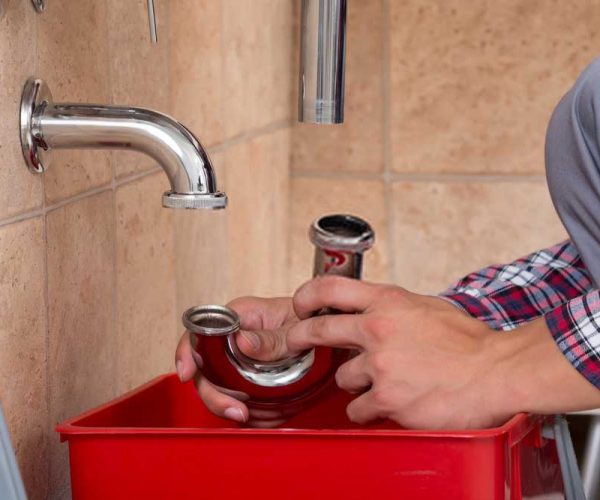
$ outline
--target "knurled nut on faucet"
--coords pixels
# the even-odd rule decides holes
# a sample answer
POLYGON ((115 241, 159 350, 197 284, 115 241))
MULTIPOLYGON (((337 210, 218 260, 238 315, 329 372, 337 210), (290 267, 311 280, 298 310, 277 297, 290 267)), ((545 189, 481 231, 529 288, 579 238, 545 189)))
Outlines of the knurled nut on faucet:
POLYGON ((227 196, 221 192, 201 194, 181 194, 170 191, 164 193, 162 201, 163 207, 170 208, 197 209, 224 209, 227 205, 227 196))

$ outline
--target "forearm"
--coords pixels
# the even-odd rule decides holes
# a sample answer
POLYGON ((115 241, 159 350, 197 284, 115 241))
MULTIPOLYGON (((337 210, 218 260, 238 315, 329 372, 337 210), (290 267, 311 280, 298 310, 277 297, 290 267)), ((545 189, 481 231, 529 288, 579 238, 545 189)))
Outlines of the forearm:
POLYGON ((508 415, 520 412, 548 414, 589 409, 600 407, 600 391, 572 365, 558 347, 546 323, 545 318, 539 318, 510 332, 488 338, 488 354, 491 364, 490 379, 496 383, 492 387, 494 403, 500 406, 500 412, 508 415))

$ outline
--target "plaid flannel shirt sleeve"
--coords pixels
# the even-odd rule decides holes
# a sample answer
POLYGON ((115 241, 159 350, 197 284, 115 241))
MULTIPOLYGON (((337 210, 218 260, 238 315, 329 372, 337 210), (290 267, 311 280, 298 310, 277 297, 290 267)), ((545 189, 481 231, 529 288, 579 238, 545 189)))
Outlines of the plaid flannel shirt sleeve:
POLYGON ((440 295, 472 316, 487 323, 493 329, 507 331, 544 314, 547 324, 559 348, 572 365, 596 387, 600 388, 600 291, 593 289, 590 277, 574 245, 569 240, 531 254, 507 265, 494 265, 470 274, 458 281, 440 295))

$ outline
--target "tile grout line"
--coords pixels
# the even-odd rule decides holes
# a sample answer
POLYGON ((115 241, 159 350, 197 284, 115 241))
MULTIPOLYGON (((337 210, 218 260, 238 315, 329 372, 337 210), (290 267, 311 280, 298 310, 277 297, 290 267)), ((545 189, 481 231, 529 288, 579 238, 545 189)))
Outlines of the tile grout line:
POLYGON ((112 179, 109 183, 105 184, 99 186, 89 190, 75 195, 69 198, 47 205, 44 210, 44 213, 47 214, 64 207, 77 202, 104 192, 109 191, 113 189, 112 179))
MULTIPOLYGON (((111 168, 111 177, 110 190, 112 193, 111 203, 112 209, 112 232, 113 236, 112 247, 112 302, 112 339, 116 346, 115 353, 113 360, 113 373, 116 374, 119 364, 119 357, 117 323, 117 267, 116 263, 117 257, 117 221, 116 200, 117 178, 117 168, 115 155, 112 151, 108 151, 107 153, 111 168)), ((113 45, 111 41, 109 26, 109 19, 110 15, 108 12, 109 7, 108 2, 104 2, 107 10, 105 14, 107 18, 105 39, 107 44, 106 48, 108 57, 107 72, 107 83, 110 102, 114 104, 115 98, 114 92, 112 59, 113 45)), ((118 387, 118 376, 115 376, 112 386, 113 386, 112 394, 116 396, 118 387)))
MULTIPOLYGON (((6 226, 41 216, 45 216, 46 214, 70 204, 80 201, 88 197, 96 195, 109 190, 113 189, 113 183, 111 182, 69 197, 63 200, 49 204, 45 203, 45 196, 43 197, 42 206, 7 218, 0 221, 0 227, 6 226)), ((114 187, 118 188, 146 177, 162 171, 161 167, 156 166, 145 171, 127 176, 120 179, 115 179, 114 187)))
POLYGON ((231 148, 242 143, 244 143, 268 134, 290 127, 292 121, 291 119, 287 119, 271 123, 234 136, 222 142, 207 148, 209 154, 219 153, 231 148))
MULTIPOLYGON (((165 4, 167 10, 166 21, 162 26, 162 29, 166 34, 167 56, 166 60, 167 72, 168 106, 168 111, 170 115, 173 109, 172 94, 171 52, 171 34, 172 18, 171 5, 168 3, 165 4)), ((173 322, 173 326, 176 344, 178 341, 178 306, 179 302, 178 291, 178 275, 176 265, 177 256, 176 239, 176 217, 171 217, 171 236, 173 252, 173 271, 174 295, 173 299, 175 304, 173 322)), ((165 19, 164 14, 162 19, 165 19)))
MULTIPOLYGON (((43 230, 44 272, 44 286, 45 316, 46 323, 45 326, 45 366, 46 388, 47 429, 52 427, 51 404, 51 385, 50 362, 50 310, 49 277, 48 254, 49 253, 47 221, 45 197, 45 178, 42 176, 41 182, 43 187, 42 192, 42 199, 41 216, 43 230)), ((50 444, 48 441, 46 450, 47 456, 47 471, 48 477, 47 492, 50 492, 51 470, 50 444)))
POLYGON ((389 0, 382 0, 383 17, 383 41, 382 45, 383 67, 383 139, 383 157, 384 161, 382 177, 384 185, 384 203, 386 220, 388 255, 388 279, 393 283, 397 283, 395 240, 394 236, 395 218, 395 212, 393 208, 393 195, 392 186, 393 178, 391 174, 391 163, 392 159, 391 144, 391 98, 390 43, 390 30, 389 15, 390 9, 389 0))
MULTIPOLYGON (((125 177, 115 177, 115 187, 117 188, 137 181, 144 178, 163 171, 162 167, 156 164, 151 167, 141 172, 130 174, 125 177)), ((167 184, 169 179, 166 179, 167 184)))
POLYGON ((117 242, 117 227, 118 221, 117 212, 116 193, 118 185, 116 179, 116 165, 114 165, 114 173, 111 185, 112 199, 112 229, 113 235, 112 254, 112 271, 113 275, 112 286, 112 318, 113 340, 116 346, 114 358, 114 372, 116 375, 114 380, 113 393, 116 397, 118 393, 118 369, 120 365, 120 350, 118 347, 118 342, 119 338, 117 324, 118 326, 118 308, 117 293, 118 289, 117 282, 118 271, 117 266, 117 253, 118 249, 117 242))
POLYGON ((391 173, 392 182, 471 182, 494 183, 508 182, 512 183, 545 182, 545 174, 526 174, 522 175, 514 174, 509 174, 505 175, 499 174, 452 174, 402 173, 391 173))
POLYGON ((1 221, 0 222, 0 228, 2 227, 21 222, 37 217, 45 215, 43 204, 43 201, 42 204, 39 208, 34 209, 30 211, 24 212, 18 215, 12 216, 1 221))
MULTIPOLYGON (((350 180, 377 180, 390 183, 397 182, 482 182, 486 183, 509 182, 545 182, 545 176, 541 174, 510 175, 456 174, 400 174, 388 172, 370 173, 357 171, 353 172, 327 171, 316 171, 292 168, 289 172, 291 178, 330 178, 339 179, 341 175, 350 180)), ((57 202, 46 204, 44 194, 42 206, 0 220, 0 227, 2 227, 44 215, 57 209, 114 188, 111 183, 102 185, 71 196, 57 202)), ((261 130, 239 136, 238 140, 225 143, 207 150, 211 154, 222 152, 232 146, 274 131, 283 129, 287 127, 287 122, 279 122, 277 127, 273 126, 266 127, 261 130)), ((163 170, 159 165, 147 170, 115 179, 115 187, 121 187, 163 170)))
MULTIPOLYGON (((173 252, 175 260, 173 269, 175 274, 175 309, 177 311, 181 302, 181 296, 179 284, 179 275, 177 263, 177 257, 179 254, 180 244, 178 236, 179 232, 177 222, 175 217, 172 217, 173 252)), ((174 21, 172 8, 169 3, 168 24, 167 35, 169 38, 168 55, 167 60, 168 68, 167 72, 168 78, 168 84, 169 99, 168 104, 170 113, 174 108, 174 104, 173 89, 171 81, 171 53, 172 47, 170 42, 171 40, 171 27, 174 21)), ((178 324, 176 318, 175 323, 175 338, 177 342, 177 328, 178 324)), ((206 148, 209 155, 211 154, 210 148, 206 148)), ((217 111, 222 114, 220 109, 217 111)), ((221 182, 219 179, 219 185, 221 182)))
MULTIPOLYGON (((40 216, 42 224, 43 250, 44 307, 45 323, 44 342, 45 354, 44 358, 45 362, 44 376, 45 374, 45 385, 46 427, 45 431, 52 428, 51 403, 51 394, 52 380, 50 370, 50 311, 49 276, 48 255, 49 251, 48 240, 48 223, 46 213, 46 180, 44 175, 40 180, 41 188, 41 205, 39 209, 33 211, 33 216, 24 218, 17 216, 18 220, 27 220, 34 217, 40 216)), ((50 449, 51 444, 50 439, 44 431, 47 441, 45 444, 46 460, 46 495, 49 495, 51 488, 51 469, 52 465, 50 449)), ((39 58, 38 29, 39 17, 37 13, 33 13, 34 21, 34 74, 38 75, 39 67, 39 58)), ((0 226, 5 225, 0 222, 0 226)))
MULTIPOLYGON (((293 192, 294 188, 291 174, 291 170, 293 158, 294 140, 294 127, 292 126, 288 130, 289 138, 288 136, 289 145, 287 159, 287 169, 286 173, 287 179, 287 188, 288 190, 286 198, 286 214, 287 220, 291 222, 293 219, 293 192)), ((287 229, 285 237, 286 248, 285 253, 285 263, 286 269, 284 270, 285 276, 285 293, 292 292, 291 273, 290 271, 292 267, 292 231, 287 229)))
POLYGON ((542 174, 532 174, 518 175, 512 174, 506 175, 494 174, 496 175, 474 174, 448 174, 410 173, 402 174, 391 172, 385 169, 383 171, 374 173, 355 171, 346 171, 326 170, 292 169, 291 174, 293 178, 326 178, 339 179, 342 175, 345 179, 354 180, 366 180, 386 182, 476 182, 488 183, 509 182, 545 182, 545 176, 542 174))
POLYGON ((351 180, 371 180, 380 181, 384 180, 383 172, 371 172, 332 170, 315 170, 296 168, 292 168, 289 175, 293 178, 317 178, 334 179, 338 180, 341 178, 351 180))

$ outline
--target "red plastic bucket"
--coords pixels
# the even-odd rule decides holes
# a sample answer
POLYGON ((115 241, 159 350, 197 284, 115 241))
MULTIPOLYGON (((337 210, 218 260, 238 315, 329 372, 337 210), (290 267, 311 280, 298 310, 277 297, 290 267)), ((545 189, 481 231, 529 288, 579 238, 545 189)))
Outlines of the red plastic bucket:
POLYGON ((368 428, 351 425, 345 415, 346 394, 337 393, 287 423, 285 428, 264 430, 243 428, 214 416, 203 405, 192 384, 181 384, 174 374, 158 378, 118 399, 59 425, 56 429, 69 444, 73 499, 255 499, 259 500, 354 499, 506 499, 515 500, 553 493, 552 498, 563 498, 563 488, 554 439, 549 441, 541 436, 542 417, 519 414, 501 427, 478 431, 438 432, 401 430, 390 423, 368 428))

